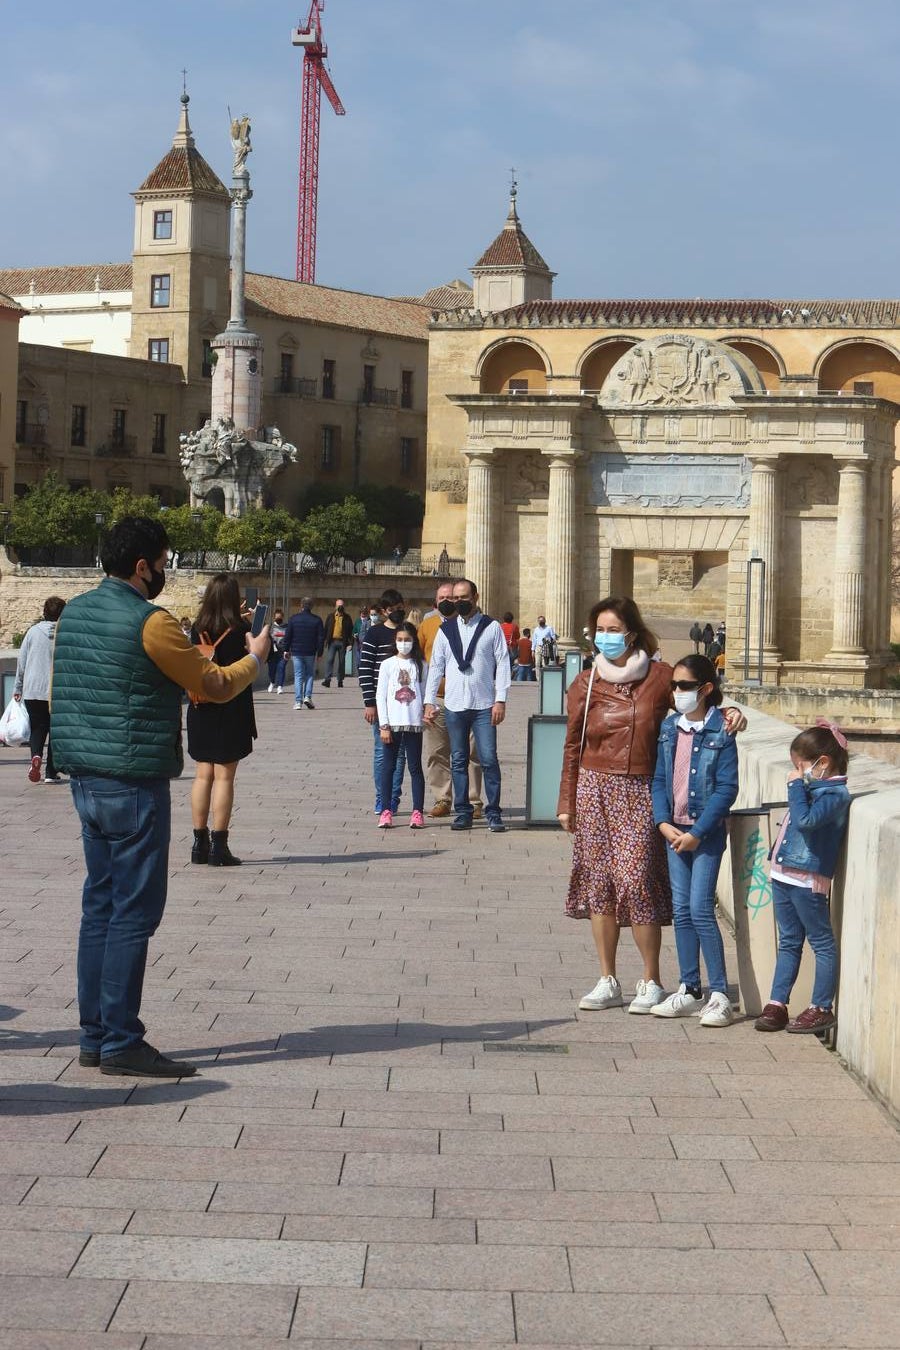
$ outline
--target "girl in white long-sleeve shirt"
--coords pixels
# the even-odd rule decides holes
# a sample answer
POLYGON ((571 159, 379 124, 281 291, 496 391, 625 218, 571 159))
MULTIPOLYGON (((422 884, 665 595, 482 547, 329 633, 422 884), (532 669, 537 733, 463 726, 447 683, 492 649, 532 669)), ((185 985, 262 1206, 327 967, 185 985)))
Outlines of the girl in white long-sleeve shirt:
MULTIPOLYGON (((424 806, 425 784, 422 761, 423 696, 425 665, 415 626, 408 622, 398 625, 395 638, 396 654, 384 659, 379 667, 376 698, 380 735, 383 745, 381 802, 390 802, 394 770, 400 749, 404 747, 411 780, 413 808, 410 820, 410 828, 424 828, 424 806)), ((393 821, 391 809, 384 809, 379 817, 378 828, 391 828, 393 821)))

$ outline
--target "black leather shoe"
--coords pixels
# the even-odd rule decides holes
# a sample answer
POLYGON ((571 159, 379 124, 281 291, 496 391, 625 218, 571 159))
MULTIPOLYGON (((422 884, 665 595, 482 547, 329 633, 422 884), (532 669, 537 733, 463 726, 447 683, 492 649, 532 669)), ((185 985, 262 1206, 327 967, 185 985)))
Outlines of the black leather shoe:
POLYGON ((455 818, 452 822, 450 828, 455 831, 463 831, 472 829, 472 821, 470 816, 461 816, 455 818))
POLYGON ((196 1072, 196 1066, 188 1062, 174 1060, 164 1055, 145 1042, 141 1042, 124 1052, 101 1058, 100 1069, 102 1074, 123 1076, 172 1078, 193 1076, 196 1072))
POLYGON ((494 833, 505 833, 507 828, 501 818, 497 817, 489 820, 488 822, 489 830, 494 833))
POLYGON ((100 1067, 101 1061, 100 1051, 79 1050, 79 1066, 94 1068, 100 1067))

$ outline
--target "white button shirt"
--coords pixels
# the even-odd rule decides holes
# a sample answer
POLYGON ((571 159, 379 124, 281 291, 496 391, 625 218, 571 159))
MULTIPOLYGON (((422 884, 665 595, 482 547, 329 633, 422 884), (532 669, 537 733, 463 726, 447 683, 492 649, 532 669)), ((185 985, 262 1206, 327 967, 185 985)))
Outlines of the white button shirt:
MULTIPOLYGON (((483 632, 473 653, 471 668, 461 672, 443 631, 438 630, 432 650, 424 702, 435 706, 440 679, 445 679, 444 706, 452 712, 488 709, 497 701, 505 704, 511 680, 511 669, 506 641, 499 623, 493 620, 483 632)), ((456 616, 464 657, 481 614, 477 611, 466 619, 456 616)))

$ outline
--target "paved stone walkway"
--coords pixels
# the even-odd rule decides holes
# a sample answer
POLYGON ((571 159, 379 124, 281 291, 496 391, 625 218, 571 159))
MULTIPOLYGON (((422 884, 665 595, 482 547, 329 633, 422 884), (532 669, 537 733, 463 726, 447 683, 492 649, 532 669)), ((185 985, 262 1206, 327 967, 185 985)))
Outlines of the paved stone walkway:
MULTIPOLYGON (((596 979, 589 930, 561 916, 569 843, 556 831, 451 834, 444 820, 420 834, 375 830, 369 771, 371 739, 350 684, 342 691, 318 691, 316 712, 293 713, 289 697, 259 696, 259 749, 240 770, 233 843, 246 865, 232 871, 189 867, 188 781, 176 784, 170 906, 151 952, 144 1009, 152 1041, 200 1062, 202 1075, 178 1085, 109 1079, 77 1066, 73 966, 83 860, 68 790, 27 784, 25 752, 0 749, 0 1228, 0 1350, 268 1350, 289 1340, 310 1350, 443 1350, 615 1346, 618 1350, 900 1346, 900 1143, 887 1119, 814 1039, 758 1036, 747 1023, 720 1032, 613 1012, 575 1015, 576 999, 596 979)), ((536 691, 516 686, 501 742, 509 823, 522 827, 524 725, 536 691)), ((633 981, 637 963, 626 939, 622 976, 633 981)), ((669 940, 663 970, 676 974, 669 940)))

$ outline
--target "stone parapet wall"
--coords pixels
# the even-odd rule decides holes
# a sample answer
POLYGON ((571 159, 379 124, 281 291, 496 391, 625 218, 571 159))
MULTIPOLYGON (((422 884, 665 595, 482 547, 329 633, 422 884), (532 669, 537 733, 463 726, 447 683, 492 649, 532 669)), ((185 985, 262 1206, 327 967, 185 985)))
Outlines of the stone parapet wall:
POLYGON ((887 730, 900 730, 900 690, 873 689, 785 684, 749 687, 740 683, 728 683, 727 689, 728 696, 797 727, 812 725, 819 716, 827 715, 842 726, 887 730))
MULTIPOLYGON (((900 1116, 900 1001, 897 996, 897 974, 900 958, 900 769, 863 754, 851 755, 849 785, 853 797, 844 864, 839 866, 832 899, 832 912, 841 950, 836 1049, 854 1073, 896 1116, 900 1116)), ((740 765, 740 789, 737 808, 786 801, 786 777, 790 769, 789 747, 797 728, 746 705, 748 727, 738 738, 740 765)), ((730 860, 727 852, 719 877, 718 899, 724 911, 733 919, 730 860)), ((820 701, 818 712, 833 712, 831 702, 820 701)), ((812 725, 815 716, 799 717, 797 725, 812 725)))

